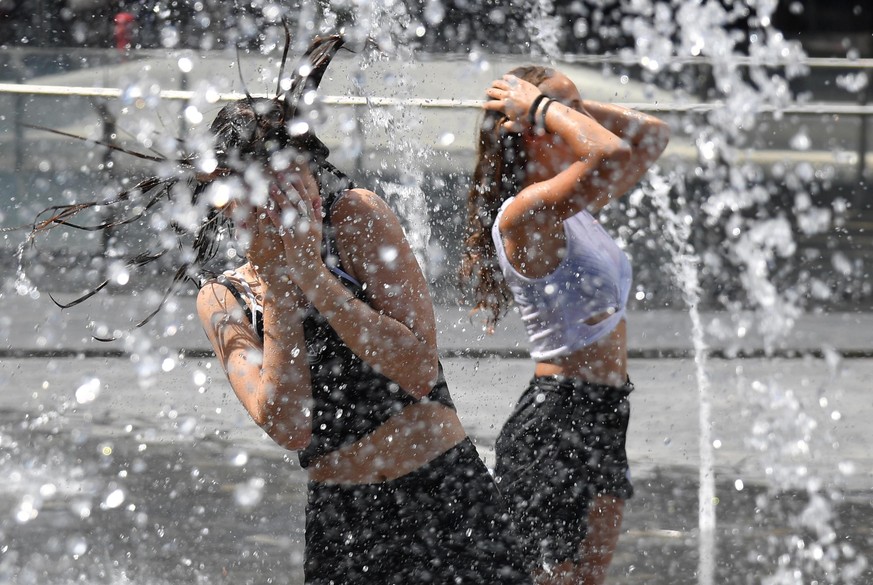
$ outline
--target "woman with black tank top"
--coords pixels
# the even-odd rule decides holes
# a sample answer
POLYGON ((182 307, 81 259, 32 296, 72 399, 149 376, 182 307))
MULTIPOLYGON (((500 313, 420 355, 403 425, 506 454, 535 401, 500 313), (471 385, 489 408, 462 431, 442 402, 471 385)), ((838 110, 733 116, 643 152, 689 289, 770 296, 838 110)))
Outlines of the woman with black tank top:
POLYGON ((525 583, 530 581, 520 559, 508 516, 492 480, 457 417, 437 356, 435 319, 427 285, 396 216, 374 192, 355 187, 327 162, 327 148, 312 135, 290 137, 281 101, 248 98, 224 107, 211 125, 219 161, 229 185, 242 185, 222 212, 234 222, 248 262, 203 284, 197 299, 197 312, 233 389, 248 413, 278 445, 297 452, 309 478, 306 517, 305 573, 308 584, 525 583))
MULTIPOLYGON (((302 110, 343 40, 337 35, 314 40, 283 94, 270 99, 248 97, 223 107, 210 126, 215 145, 199 155, 172 159, 106 145, 139 158, 181 167, 178 172, 149 177, 109 199, 52 206, 38 215, 26 243, 33 246, 39 234, 58 228, 104 231, 153 220, 162 208, 179 239, 169 244, 167 229, 156 243, 139 240, 147 251, 125 250, 114 259, 134 271, 162 258, 168 249, 181 249, 174 275, 158 307, 136 326, 146 324, 184 281, 194 279, 200 288, 196 304, 202 324, 235 393, 249 414, 279 446, 296 452, 309 477, 306 515, 305 578, 310 585, 373 585, 427 583, 437 585, 530 584, 503 500, 457 416, 437 357, 435 319, 427 285, 396 216, 375 193, 356 187, 328 162, 328 148, 310 131, 291 134, 312 112, 302 110), (207 269, 227 232, 237 236, 247 262, 218 276, 207 269), (187 219, 193 209, 203 212, 198 222, 176 222, 177 204, 187 219)), ((106 286, 108 279, 73 301, 58 305, 64 308, 86 301, 106 286)))
POLYGON ((631 267, 627 256, 592 215, 631 189, 660 155, 668 142, 669 128, 657 118, 611 104, 584 99, 569 77, 553 69, 526 65, 494 81, 487 91, 486 110, 479 134, 479 156, 468 200, 468 240, 460 276, 473 286, 476 309, 487 311, 491 327, 514 300, 527 331, 535 365, 533 378, 498 436, 496 445, 498 486, 508 503, 538 584, 603 584, 617 542, 625 500, 633 494, 625 446, 630 411, 628 397, 633 387, 628 379, 625 310, 631 283, 631 267))

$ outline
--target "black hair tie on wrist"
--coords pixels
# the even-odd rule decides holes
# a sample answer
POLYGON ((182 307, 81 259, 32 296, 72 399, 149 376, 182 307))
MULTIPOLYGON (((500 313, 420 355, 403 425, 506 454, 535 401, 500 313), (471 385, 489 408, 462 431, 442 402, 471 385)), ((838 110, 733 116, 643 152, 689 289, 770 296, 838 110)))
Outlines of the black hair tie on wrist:
POLYGON ((555 100, 548 98, 545 102, 541 110, 540 115, 541 123, 543 130, 546 130, 546 117, 548 109, 555 100))
POLYGON ((541 93, 534 99, 531 105, 528 113, 528 117, 529 123, 531 127, 535 127, 536 123, 536 113, 541 101, 547 98, 546 94, 541 93))

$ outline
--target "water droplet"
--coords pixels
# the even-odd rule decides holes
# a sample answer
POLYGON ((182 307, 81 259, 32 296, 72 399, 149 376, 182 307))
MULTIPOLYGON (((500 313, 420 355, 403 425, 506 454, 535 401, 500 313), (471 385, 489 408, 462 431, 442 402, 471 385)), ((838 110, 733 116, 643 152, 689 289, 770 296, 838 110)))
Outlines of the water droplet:
POLYGON ((99 395, 101 388, 101 384, 99 378, 91 378, 78 387, 75 393, 75 399, 80 404, 86 404, 94 401, 99 395))
POLYGON ((399 253, 396 247, 390 246, 382 246, 379 250, 380 258, 383 262, 387 263, 391 263, 395 261, 398 257, 399 253))
POLYGON ((207 381, 207 377, 205 373, 199 370, 196 370, 193 375, 193 381, 195 385, 199 386, 203 386, 207 381))
POLYGON ((122 505, 125 500, 125 493, 121 488, 117 488, 109 493, 101 504, 101 509, 113 509, 122 505))
POLYGON ((244 466, 248 462, 249 458, 247 452, 239 450, 241 451, 230 451, 228 454, 228 460, 230 464, 239 467, 244 466))
POLYGON ((203 120, 203 115, 197 107, 190 104, 189 106, 185 108, 184 114, 187 121, 193 124, 200 124, 203 120))
POLYGON ((25 495, 22 499, 15 513, 16 520, 20 523, 25 523, 37 517, 39 512, 38 507, 40 503, 32 495, 25 495))
POLYGON ((45 498, 49 498, 53 496, 57 493, 58 489, 56 485, 51 483, 46 483, 48 484, 43 484, 40 488, 39 492, 41 497, 45 498))
POLYGON ((429 0, 424 10, 424 17, 427 23, 431 25, 436 25, 442 22, 445 17, 446 12, 441 0, 429 0))
POLYGON ((445 147, 449 146, 455 142, 455 135, 450 132, 446 132, 440 136, 439 142, 441 146, 445 147))
POLYGON ((838 75, 836 79, 836 85, 849 92, 853 93, 857 93, 865 89, 868 84, 868 78, 866 73, 862 71, 863 72, 849 73, 845 75, 838 75))
POLYGON ((841 474, 846 475, 853 475, 856 471, 856 464, 852 461, 842 461, 838 464, 838 468, 841 474))
POLYGON ((91 504, 89 501, 82 499, 71 502, 70 507, 71 511, 75 514, 81 519, 87 519, 91 514, 91 504))
POLYGON ((87 541, 82 536, 76 536, 68 539, 66 549, 69 554, 75 557, 78 557, 86 553, 88 549, 87 541))
POLYGON ((715 144, 711 141, 706 141, 699 145, 699 152, 702 159, 711 161, 715 159, 716 153, 716 148, 715 144))
POLYGON ((250 478, 247 482, 237 485, 234 491, 235 502, 242 507, 252 507, 258 504, 262 499, 265 482, 263 478, 250 478))
POLYGON ((297 136, 302 135, 309 131, 310 127, 308 123, 304 121, 300 120, 295 120, 290 124, 288 128, 289 132, 292 136, 297 136))
POLYGON ((811 141, 805 130, 801 130, 801 131, 794 135, 790 141, 790 145, 792 149, 800 151, 805 151, 810 149, 811 145, 811 141))
POLYGON ((193 434, 197 427, 197 421, 195 417, 189 417, 184 418, 179 424, 177 428, 179 433, 184 436, 189 436, 193 434))

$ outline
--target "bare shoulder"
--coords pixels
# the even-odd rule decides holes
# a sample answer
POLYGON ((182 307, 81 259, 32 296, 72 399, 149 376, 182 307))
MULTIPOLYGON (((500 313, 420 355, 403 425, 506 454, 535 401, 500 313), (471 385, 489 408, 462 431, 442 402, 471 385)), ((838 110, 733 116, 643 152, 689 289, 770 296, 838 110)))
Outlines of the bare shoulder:
POLYGON ((405 240, 405 236, 399 220, 396 215, 384 200, 374 192, 364 189, 351 189, 344 194, 334 205, 331 211, 332 224, 336 227, 338 239, 344 243, 353 247, 362 246, 367 246, 372 243, 391 243, 398 244, 401 240, 405 240))
POLYGON ((384 200, 377 194, 367 189, 355 188, 347 191, 337 200, 331 211, 334 223, 339 226, 347 222, 360 223, 389 217, 396 220, 396 216, 384 200))
POLYGON ((196 310, 204 326, 216 327, 218 323, 241 322, 245 320, 243 309, 237 299, 226 284, 220 283, 216 280, 209 280, 201 286, 196 299, 196 310))
POLYGON ((203 284, 199 290, 196 300, 196 305, 197 311, 202 320, 205 317, 209 317, 213 314, 220 311, 227 311, 227 297, 231 294, 227 287, 220 284, 215 280, 210 280, 203 284))
POLYGON ((354 189, 346 192, 335 204, 331 213, 332 223, 335 228, 340 257, 346 269, 361 282, 367 282, 390 273, 394 279, 401 273, 411 274, 420 270, 400 221, 396 215, 384 200, 375 193, 365 189, 354 189), (385 254, 388 249, 391 253, 385 254))

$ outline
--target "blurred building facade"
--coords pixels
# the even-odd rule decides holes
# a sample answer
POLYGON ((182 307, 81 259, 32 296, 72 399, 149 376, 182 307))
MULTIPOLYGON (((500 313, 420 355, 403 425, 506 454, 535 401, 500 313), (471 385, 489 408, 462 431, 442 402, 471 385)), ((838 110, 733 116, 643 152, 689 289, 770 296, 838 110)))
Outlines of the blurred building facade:
MULTIPOLYGON (((134 24, 132 43, 134 48, 218 48, 258 34, 247 26, 264 11, 265 2, 212 0, 0 0, 0 45, 6 46, 107 48, 116 46, 116 22, 119 14, 128 14, 134 24)), ((463 53, 484 45, 493 53, 523 53, 531 50, 516 34, 544 4, 533 0, 403 0, 410 21, 421 23, 424 29, 418 37, 418 47, 426 51, 463 53)), ((772 24, 789 38, 801 41, 809 55, 832 57, 873 57, 873 5, 859 0, 789 0, 779 2, 772 16, 772 24)), ((552 22, 555 47, 563 54, 600 54, 615 51, 633 42, 624 25, 626 2, 622 0, 551 0, 548 13, 541 14, 552 22)), ((313 16, 322 22, 328 19, 338 27, 351 21, 353 4, 348 2, 285 2, 286 18, 293 20, 299 15, 313 16)), ((736 28, 742 31, 755 21, 755 15, 737 12, 736 28)), ((669 0, 652 0, 652 6, 675 11, 675 3, 669 0)), ((735 7, 736 1, 722 0, 724 7, 735 7)))

